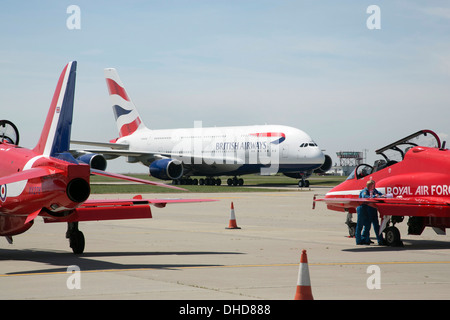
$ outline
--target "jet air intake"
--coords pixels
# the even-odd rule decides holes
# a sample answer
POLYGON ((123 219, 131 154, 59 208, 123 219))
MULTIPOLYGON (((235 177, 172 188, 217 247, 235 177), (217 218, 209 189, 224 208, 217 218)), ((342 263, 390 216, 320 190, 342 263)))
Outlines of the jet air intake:
POLYGON ((149 167, 150 175, 159 179, 166 180, 175 180, 181 178, 183 174, 183 167, 182 163, 178 160, 174 159, 163 159, 152 162, 149 167))

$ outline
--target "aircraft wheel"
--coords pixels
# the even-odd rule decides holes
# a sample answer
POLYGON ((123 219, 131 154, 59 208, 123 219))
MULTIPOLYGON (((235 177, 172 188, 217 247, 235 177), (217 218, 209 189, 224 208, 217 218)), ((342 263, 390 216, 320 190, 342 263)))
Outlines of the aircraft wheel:
POLYGON ((401 237, 400 239, 400 234, 399 230, 395 227, 391 226, 391 227, 386 228, 385 233, 385 241, 387 245, 392 246, 401 246, 402 244, 401 237))
POLYGON ((221 181, 222 182, 220 178, 217 178, 216 181, 216 185, 219 186, 221 185, 221 181))
POLYGON ((304 181, 302 180, 301 179, 298 183, 298 187, 302 188, 303 186, 304 188, 304 181))
POLYGON ((73 253, 77 254, 81 254, 84 252, 85 244, 85 239, 83 233, 80 231, 78 230, 71 233, 69 239, 70 243, 70 247, 72 248, 73 253))
POLYGON ((227 179, 227 184, 228 186, 232 186, 233 184, 233 180, 230 178, 227 179))
POLYGON ((193 186, 194 185, 198 185, 199 183, 198 179, 194 178, 192 181, 193 186))
POLYGON ((356 227, 357 223, 353 222, 352 222, 348 224, 348 227, 349 237, 354 238, 356 233, 356 227))
POLYGON ((307 187, 307 189, 310 185, 310 184, 309 180, 305 180, 305 187, 307 187))
POLYGON ((199 185, 204 185, 205 183, 205 179, 201 178, 199 180, 199 185))
POLYGON ((241 186, 244 184, 244 180, 241 178, 239 179, 238 180, 238 185, 241 186))

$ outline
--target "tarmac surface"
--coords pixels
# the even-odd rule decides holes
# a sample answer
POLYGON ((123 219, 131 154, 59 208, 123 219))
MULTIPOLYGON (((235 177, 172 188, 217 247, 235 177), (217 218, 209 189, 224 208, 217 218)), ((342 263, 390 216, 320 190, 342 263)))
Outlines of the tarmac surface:
MULTIPOLYGON (((0 299, 109 299, 197 300, 293 300, 296 289, 301 251, 306 249, 313 297, 317 300, 354 299, 373 300, 450 299, 450 239, 448 235, 437 235, 428 227, 421 236, 408 236, 406 220, 398 225, 405 246, 396 248, 375 245, 357 246, 353 238, 349 238, 344 214, 327 210, 323 203, 316 204, 316 209, 312 211, 312 198, 315 193, 326 194, 327 188, 311 188, 268 192, 185 194, 143 194, 144 198, 211 198, 219 201, 203 203, 171 204, 164 208, 152 208, 153 219, 92 222, 79 223, 86 239, 86 250, 81 256, 73 254, 65 237, 66 223, 45 224, 39 217, 29 231, 14 238, 14 243, 10 246, 4 239, 0 246, 0 299), (241 229, 226 229, 229 223, 231 202, 234 203, 236 222, 241 229), (71 273, 68 266, 75 266, 79 272, 71 273)), ((95 195, 95 198, 130 198, 130 195, 95 195)))

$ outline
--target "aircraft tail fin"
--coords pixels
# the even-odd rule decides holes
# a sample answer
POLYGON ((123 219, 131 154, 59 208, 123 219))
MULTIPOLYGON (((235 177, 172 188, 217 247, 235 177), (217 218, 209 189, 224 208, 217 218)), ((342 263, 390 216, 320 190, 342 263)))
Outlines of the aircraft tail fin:
POLYGON ((141 118, 134 104, 128 95, 115 68, 106 68, 104 71, 105 77, 113 107, 113 111, 115 116, 116 122, 120 137, 131 135, 138 130, 146 127, 141 118))
POLYGON ((37 153, 47 156, 54 156, 60 153, 68 151, 70 146, 70 141, 73 113, 76 77, 76 72, 77 62, 73 61, 67 64, 63 70, 58 81, 54 94, 40 138, 34 150, 37 153))

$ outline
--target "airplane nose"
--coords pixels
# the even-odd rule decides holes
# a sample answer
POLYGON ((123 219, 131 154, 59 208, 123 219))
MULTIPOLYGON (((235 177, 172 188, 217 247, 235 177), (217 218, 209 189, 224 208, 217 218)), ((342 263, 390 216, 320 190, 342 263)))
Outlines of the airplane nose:
POLYGON ((325 156, 323 152, 318 148, 312 148, 310 151, 310 157, 313 163, 322 164, 323 164, 325 160, 325 156))

